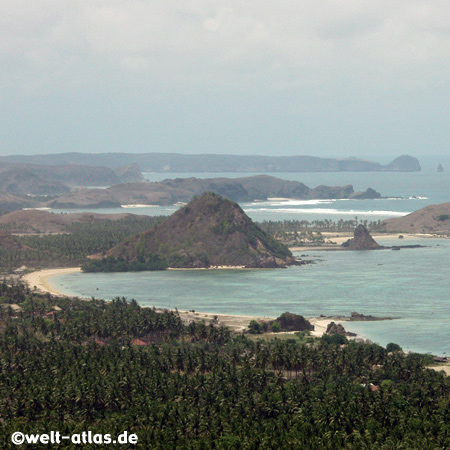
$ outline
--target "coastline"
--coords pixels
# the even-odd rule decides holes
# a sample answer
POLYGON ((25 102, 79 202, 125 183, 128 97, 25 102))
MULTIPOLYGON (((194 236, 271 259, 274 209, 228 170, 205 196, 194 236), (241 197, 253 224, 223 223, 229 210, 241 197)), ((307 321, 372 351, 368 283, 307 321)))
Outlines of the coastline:
MULTIPOLYGON (((270 317, 246 315, 218 314, 200 311, 178 311, 184 320, 199 320, 212 321, 227 326, 236 331, 242 331, 248 328, 248 324, 253 320, 274 320, 274 317, 270 317)), ((62 297, 67 297, 69 296, 59 291, 57 287, 51 282, 51 277, 72 273, 81 273, 81 267, 72 267, 70 268, 48 269, 36 271, 23 275, 21 279, 28 284, 31 289, 36 288, 38 291, 62 297)), ((308 246, 295 248, 291 248, 292 251, 302 252, 307 251, 336 250, 339 248, 339 244, 352 237, 352 233, 323 233, 328 241, 336 242, 336 244, 328 244, 326 247, 322 246, 308 246)), ((333 321, 338 323, 346 321, 341 317, 312 317, 307 319, 315 326, 315 330, 310 334, 315 337, 319 337, 324 334, 329 323, 333 321)), ((417 238, 436 237, 432 235, 403 234, 404 239, 398 239, 399 233, 391 233, 387 234, 377 234, 372 237, 381 240, 389 239, 408 240, 417 238)), ((206 269, 168 269, 173 271, 196 270, 207 270, 238 269, 242 270, 242 266, 219 266, 206 269)))
MULTIPOLYGON (((245 315, 239 315, 215 313, 206 313, 208 312, 177 310, 182 320, 187 324, 193 321, 203 321, 227 327, 233 331, 239 333, 248 330, 248 325, 252 320, 259 321, 271 321, 276 317, 245 315)), ((32 272, 23 276, 22 280, 29 284, 31 289, 35 288, 44 293, 49 293, 56 296, 64 297, 68 297, 52 285, 49 278, 59 275, 71 273, 77 273, 81 272, 81 267, 75 267, 71 268, 48 269, 32 272)), ((348 323, 351 319, 341 316, 333 316, 325 317, 322 316, 318 317, 304 317, 316 328, 310 332, 311 337, 319 338, 324 335, 330 322, 334 322, 337 324, 343 324, 348 323)), ((438 371, 443 371, 450 376, 450 362, 445 363, 447 364, 431 365, 428 368, 438 371)), ((296 333, 294 332, 269 333, 265 333, 274 337, 296 333)), ((365 337, 358 335, 348 338, 352 340, 366 341, 365 337)), ((83 298, 88 302, 92 298, 83 298)), ((162 310, 166 308, 156 308, 162 310)))
MULTIPOLYGON (((224 325, 237 332, 241 332, 248 329, 248 325, 252 320, 259 321, 268 321, 276 319, 275 317, 246 315, 220 314, 196 311, 190 311, 178 310, 183 321, 189 322, 193 320, 198 321, 204 320, 214 322, 220 325, 224 325)), ((30 288, 34 288, 39 291, 45 293, 49 293, 56 296, 65 297, 69 297, 61 292, 53 285, 49 279, 55 276, 72 273, 81 273, 81 267, 74 267, 72 268, 46 269, 29 273, 23 276, 22 280, 28 284, 30 288)), ((320 337, 324 334, 329 323, 334 320, 343 321, 341 317, 332 318, 314 317, 306 319, 315 326, 315 330, 311 332, 311 336, 316 337, 320 337)), ((225 269, 229 269, 233 267, 222 266, 207 270, 225 269)))
MULTIPOLYGON (((353 238, 353 232, 322 232, 322 234, 325 238, 327 242, 323 244, 313 245, 309 245, 290 247, 289 248, 292 252, 315 251, 332 251, 347 250, 340 246, 349 239, 353 238)), ((376 242, 391 239, 397 239, 399 242, 411 240, 419 238, 442 238, 440 236, 429 234, 417 234, 395 233, 387 233, 383 234, 371 234, 372 237, 376 242), (399 238, 399 236, 403 236, 403 238, 399 238)))
POLYGON ((32 290, 33 288, 44 293, 49 293, 56 296, 67 297, 67 296, 56 289, 53 284, 49 283, 49 278, 58 275, 73 273, 77 273, 81 272, 81 267, 74 267, 72 268, 48 269, 31 272, 26 274, 22 277, 22 281, 26 282, 32 290))

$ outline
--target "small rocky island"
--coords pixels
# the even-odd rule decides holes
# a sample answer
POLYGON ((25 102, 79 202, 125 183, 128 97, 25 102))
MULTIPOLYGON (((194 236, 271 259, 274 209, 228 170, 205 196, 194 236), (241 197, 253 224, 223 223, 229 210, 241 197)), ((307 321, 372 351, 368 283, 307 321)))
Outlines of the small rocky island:
POLYGON ((284 245, 258 227, 244 212, 238 204, 213 193, 206 193, 180 209, 167 219, 153 228, 133 237, 111 249, 104 259, 95 259, 82 267, 84 271, 108 271, 153 270, 169 268, 206 268, 223 267, 256 268, 279 268, 303 263, 294 258, 290 250, 284 245))
POLYGON ((382 248, 372 237, 364 225, 359 224, 354 231, 354 237, 348 240, 342 244, 343 248, 351 250, 365 250, 380 249, 382 248))

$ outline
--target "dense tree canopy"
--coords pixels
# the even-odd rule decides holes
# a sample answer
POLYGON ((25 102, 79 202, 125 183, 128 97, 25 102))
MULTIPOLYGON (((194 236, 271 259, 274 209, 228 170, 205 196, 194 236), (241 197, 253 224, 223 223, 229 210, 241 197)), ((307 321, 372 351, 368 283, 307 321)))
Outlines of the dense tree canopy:
MULTIPOLYGON (((125 430, 138 434, 137 449, 331 449, 433 449, 450 447, 450 383, 442 374, 425 368, 428 357, 415 354, 389 353, 379 345, 350 342, 345 346, 319 339, 313 344, 304 344, 295 339, 266 341, 250 340, 242 335, 232 336, 227 329, 203 322, 184 324, 176 312, 158 311, 118 298, 111 302, 56 298, 49 295, 34 294, 24 286, 0 283, 0 313, 0 430, 3 448, 15 448, 9 440, 13 431, 40 433, 55 429, 68 434, 89 430, 100 433, 118 434, 125 430)), ((67 444, 56 448, 78 448, 67 444)), ((87 449, 99 448, 94 445, 85 445, 87 449)))

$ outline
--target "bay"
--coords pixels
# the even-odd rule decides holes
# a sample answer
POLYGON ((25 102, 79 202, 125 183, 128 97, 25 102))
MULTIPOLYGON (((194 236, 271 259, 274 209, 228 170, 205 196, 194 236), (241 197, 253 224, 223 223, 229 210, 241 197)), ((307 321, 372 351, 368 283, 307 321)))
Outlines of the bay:
MULTIPOLYGON (((397 320, 377 322, 353 322, 345 324, 346 328, 383 345, 394 341, 406 350, 450 355, 450 284, 448 273, 450 262, 450 241, 443 239, 420 239, 400 242, 404 244, 419 243, 427 247, 394 252, 389 250, 362 252, 306 252, 304 257, 316 260, 316 264, 280 270, 224 270, 178 271, 102 274, 72 274, 56 277, 51 280, 59 290, 71 295, 109 299, 119 296, 134 298, 142 305, 219 313, 278 316, 286 310, 307 316, 330 315, 349 315, 353 311, 368 315, 395 316, 397 320)), ((388 198, 373 200, 273 200, 240 204, 253 220, 348 220, 357 217, 361 220, 381 220, 404 215, 428 205, 450 201, 450 161, 442 161, 447 170, 443 173, 436 173, 437 161, 428 161, 422 172, 402 173, 383 172, 293 173, 274 173, 270 175, 302 182, 311 187, 323 184, 338 186, 353 184, 356 192, 372 187, 388 198)), ((95 210, 106 213, 128 212, 151 215, 168 215, 177 210, 176 206, 95 210)), ((167 178, 195 176, 202 178, 222 176, 235 177, 254 175, 246 173, 148 174, 144 175, 148 181, 157 181, 167 178)), ((75 212, 72 210, 55 210, 55 212, 75 212)), ((400 244, 393 240, 390 245, 400 244)))
MULTIPOLYGON (((375 322, 353 322, 345 324, 346 328, 383 345, 394 341, 407 350, 442 354, 450 352, 450 309, 448 268, 450 264, 450 241, 441 239, 410 240, 404 243, 420 243, 427 247, 414 249, 366 251, 303 252, 304 258, 316 260, 315 264, 276 270, 189 270, 154 272, 98 274, 73 273, 52 278, 52 282, 58 290, 69 295, 110 299, 119 296, 136 299, 141 305, 186 310, 233 314, 278 316, 286 310, 309 317, 323 315, 349 315, 354 311, 367 315, 398 317, 398 320, 375 322)), ((395 240, 386 244, 399 243, 395 240)))

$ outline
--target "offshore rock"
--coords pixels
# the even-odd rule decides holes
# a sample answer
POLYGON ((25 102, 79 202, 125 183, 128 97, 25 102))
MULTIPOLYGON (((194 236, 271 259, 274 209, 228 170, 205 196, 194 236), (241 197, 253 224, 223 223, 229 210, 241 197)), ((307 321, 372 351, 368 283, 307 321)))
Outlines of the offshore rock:
POLYGON ((348 240, 342 244, 342 247, 351 250, 365 250, 378 249, 382 248, 372 237, 364 225, 358 225, 354 232, 354 237, 348 240))

